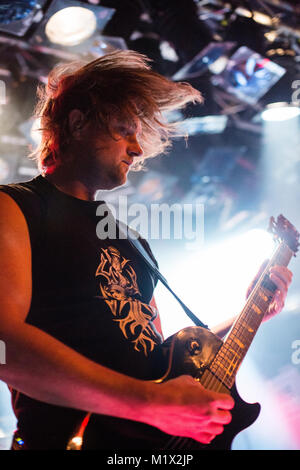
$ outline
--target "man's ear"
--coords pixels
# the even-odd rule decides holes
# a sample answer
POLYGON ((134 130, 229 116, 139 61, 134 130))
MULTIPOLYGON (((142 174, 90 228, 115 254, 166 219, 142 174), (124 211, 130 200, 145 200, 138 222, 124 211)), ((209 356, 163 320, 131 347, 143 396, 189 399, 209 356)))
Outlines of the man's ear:
POLYGON ((78 109, 74 109, 70 111, 68 118, 69 129, 72 136, 76 138, 80 137, 80 131, 83 126, 85 122, 85 117, 84 113, 80 110, 78 109))

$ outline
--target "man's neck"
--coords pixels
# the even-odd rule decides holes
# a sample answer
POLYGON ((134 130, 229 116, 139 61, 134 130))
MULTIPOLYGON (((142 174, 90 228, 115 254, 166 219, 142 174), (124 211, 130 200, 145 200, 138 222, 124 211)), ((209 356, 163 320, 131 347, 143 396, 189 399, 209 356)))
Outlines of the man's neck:
POLYGON ((96 194, 97 190, 93 190, 81 181, 70 176, 61 175, 57 170, 54 174, 45 175, 45 178, 59 190, 67 194, 79 199, 89 201, 94 201, 96 194))

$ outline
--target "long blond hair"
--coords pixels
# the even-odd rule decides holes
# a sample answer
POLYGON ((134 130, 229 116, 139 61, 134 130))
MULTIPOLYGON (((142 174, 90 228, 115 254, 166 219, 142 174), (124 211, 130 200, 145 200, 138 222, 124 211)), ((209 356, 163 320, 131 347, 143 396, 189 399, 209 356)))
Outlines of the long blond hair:
POLYGON ((41 170, 47 172, 50 168, 54 169, 58 161, 63 159, 63 153, 70 141, 71 137, 68 121, 69 112, 73 109, 80 109, 86 116, 86 120, 93 120, 110 133, 110 124, 112 117, 117 115, 126 121, 131 119, 134 114, 141 120, 142 132, 140 143, 144 152, 144 157, 134 169, 140 169, 145 159, 164 153, 170 146, 172 137, 182 135, 178 123, 169 123, 165 116, 165 112, 182 108, 190 102, 201 103, 202 99, 201 93, 186 82, 174 82, 152 70, 147 57, 134 51, 127 50, 110 53, 88 63, 81 61, 58 65, 50 72, 47 85, 40 85, 37 92, 38 100, 34 115, 40 119, 42 137, 40 145, 30 156, 36 159, 41 170))

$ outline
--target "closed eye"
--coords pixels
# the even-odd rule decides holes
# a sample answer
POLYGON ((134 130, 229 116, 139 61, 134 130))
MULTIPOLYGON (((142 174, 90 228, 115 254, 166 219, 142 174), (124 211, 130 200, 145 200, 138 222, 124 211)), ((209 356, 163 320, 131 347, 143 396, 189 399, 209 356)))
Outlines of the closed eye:
POLYGON ((127 136, 131 136, 135 135, 136 131, 136 129, 129 127, 122 127, 120 130, 121 135, 125 136, 125 137, 127 136))
POLYGON ((117 127, 117 131, 120 135, 124 135, 125 136, 129 134, 130 132, 128 128, 124 127, 119 127, 118 129, 117 127))
POLYGON ((116 133, 121 136, 123 137, 134 136, 138 139, 141 137, 142 133, 142 129, 138 128, 140 127, 134 124, 129 124, 119 123, 121 124, 117 124, 114 128, 116 133))

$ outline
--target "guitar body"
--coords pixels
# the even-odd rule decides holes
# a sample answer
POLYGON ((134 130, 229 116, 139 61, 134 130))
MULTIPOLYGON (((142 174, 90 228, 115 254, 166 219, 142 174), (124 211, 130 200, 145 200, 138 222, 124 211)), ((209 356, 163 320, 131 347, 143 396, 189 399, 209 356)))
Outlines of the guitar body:
POLYGON ((189 327, 180 331, 168 339, 162 346, 164 348, 169 348, 169 366, 166 374, 157 382, 160 382, 185 374, 191 375, 202 384, 205 388, 224 393, 231 394, 235 401, 234 409, 231 411, 232 417, 232 421, 224 427, 224 432, 218 436, 208 445, 203 445, 190 439, 184 440, 186 448, 201 449, 213 450, 216 449, 230 449, 233 440, 238 433, 252 424, 257 418, 260 412, 260 406, 258 403, 250 404, 244 401, 240 396, 235 385, 229 390, 213 376, 213 384, 208 384, 210 374, 209 367, 223 343, 221 339, 208 330, 198 327, 189 327))
POLYGON ((161 346, 161 360, 167 364, 166 372, 163 376, 155 380, 157 384, 182 375, 191 375, 205 387, 209 389, 232 395, 235 401, 235 405, 232 411, 232 421, 224 427, 224 432, 218 436, 208 445, 203 445, 192 439, 175 437, 162 432, 156 428, 142 423, 105 416, 92 415, 83 437, 83 449, 117 449, 160 450, 199 450, 230 449, 233 440, 236 435, 255 421, 260 411, 260 405, 247 403, 241 399, 234 384, 231 391, 220 383, 211 374, 209 367, 223 343, 220 339, 208 330, 198 327, 189 327, 180 331, 166 340, 161 346), (208 383, 212 380, 213 385, 208 383))

